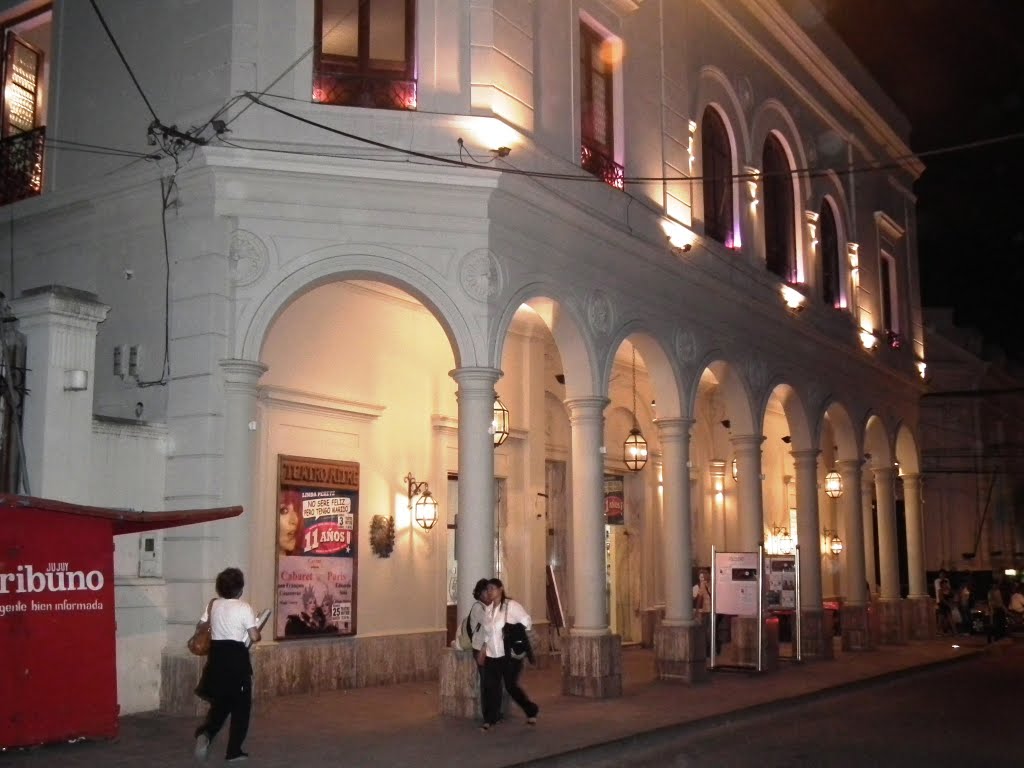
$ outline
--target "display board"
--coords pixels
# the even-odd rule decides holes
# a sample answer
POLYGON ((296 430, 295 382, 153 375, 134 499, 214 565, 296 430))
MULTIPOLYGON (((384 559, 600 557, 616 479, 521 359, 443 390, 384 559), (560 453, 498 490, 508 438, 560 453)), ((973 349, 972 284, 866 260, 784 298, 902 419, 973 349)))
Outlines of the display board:
POLYGON ((277 550, 275 622, 275 639, 290 639, 331 635, 347 636, 356 634, 356 595, 359 463, 279 455, 276 552, 277 550))
POLYGON ((766 568, 767 586, 765 606, 766 610, 792 610, 796 609, 797 583, 796 557, 792 555, 771 555, 766 557, 766 568))
POLYGON ((714 552, 715 584, 717 592, 715 598, 715 611, 720 614, 754 618, 758 616, 759 604, 758 553, 741 552, 737 553, 723 552, 714 552))

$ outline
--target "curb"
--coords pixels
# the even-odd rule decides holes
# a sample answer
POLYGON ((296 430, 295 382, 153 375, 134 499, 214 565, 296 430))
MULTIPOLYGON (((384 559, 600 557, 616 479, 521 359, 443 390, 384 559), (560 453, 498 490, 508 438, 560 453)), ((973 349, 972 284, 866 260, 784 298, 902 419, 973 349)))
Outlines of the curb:
POLYGON ((767 714, 774 714, 789 708, 933 671, 938 668, 976 660, 988 654, 995 646, 987 646, 979 649, 969 649, 958 655, 896 670, 880 673, 848 682, 832 685, 810 692, 792 695, 697 719, 664 726, 526 761, 504 764, 503 768, 618 768, 631 762, 659 756, 699 731, 751 720, 767 714))

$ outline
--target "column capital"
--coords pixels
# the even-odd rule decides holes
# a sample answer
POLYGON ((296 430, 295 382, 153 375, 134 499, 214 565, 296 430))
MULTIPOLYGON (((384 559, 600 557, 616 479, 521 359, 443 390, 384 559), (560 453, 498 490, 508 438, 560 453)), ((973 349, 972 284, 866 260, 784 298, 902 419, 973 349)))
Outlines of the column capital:
POLYGON ((94 329, 97 324, 105 320, 110 308, 100 302, 97 295, 89 292, 58 285, 51 285, 23 291, 19 297, 9 302, 21 328, 43 322, 50 322, 52 318, 59 318, 65 323, 81 327, 94 329))
POLYGON ((875 483, 881 483, 892 482, 895 475, 895 468, 891 467, 873 467, 872 470, 874 474, 875 483))
POLYGON ((906 473, 900 476, 905 485, 909 484, 914 485, 920 484, 922 479, 920 473, 906 473))
POLYGON ((838 470, 844 477, 848 475, 852 476, 855 474, 859 477, 862 471, 862 462, 859 460, 853 459, 855 460, 837 460, 835 464, 838 470))
POLYGON ((570 414, 570 420, 585 418, 595 418, 602 417, 604 410, 610 402, 606 397, 600 396, 584 396, 565 400, 564 403, 569 410, 570 414))
POLYGON ((816 465, 819 456, 821 452, 820 449, 803 449, 790 451, 796 465, 816 465))
POLYGON ((269 367, 264 363, 252 360, 228 358, 219 360, 219 364, 224 375, 225 383, 230 385, 249 386, 254 386, 262 375, 268 371, 269 367))
POLYGON ((491 394, 494 395, 493 391, 495 383, 504 375, 502 370, 488 367, 466 366, 450 370, 449 375, 458 383, 460 392, 467 391, 484 391, 491 390, 491 394))
POLYGON ((734 435, 729 438, 731 445, 738 450, 742 448, 751 449, 760 449, 761 444, 767 439, 764 435, 734 435))
POLYGON ((674 417, 670 418, 659 418, 654 421, 659 436, 662 440, 669 439, 688 439, 690 436, 690 431, 696 420, 680 417, 674 417))

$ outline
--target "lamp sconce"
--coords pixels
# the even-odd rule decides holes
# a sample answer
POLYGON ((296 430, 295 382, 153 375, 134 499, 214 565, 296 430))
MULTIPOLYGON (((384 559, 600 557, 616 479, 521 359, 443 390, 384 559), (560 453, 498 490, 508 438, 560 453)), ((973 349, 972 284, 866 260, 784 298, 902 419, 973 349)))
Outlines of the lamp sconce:
POLYGON ((421 528, 428 530, 432 529, 438 518, 438 504, 431 494, 428 481, 417 482, 410 472, 404 479, 407 483, 408 491, 408 507, 410 511, 414 511, 414 518, 421 528), (414 497, 419 497, 414 506, 413 501, 414 497))
POLYGON ((780 555, 788 555, 793 554, 793 545, 792 538, 787 528, 772 524, 769 542, 766 542, 766 548, 769 554, 780 555))
POLYGON ((81 369, 65 370, 64 383, 63 389, 66 391, 84 391, 88 389, 88 371, 81 369))
POLYGON ((843 550, 843 543, 839 535, 837 530, 825 528, 823 531, 823 537, 828 553, 837 558, 843 550))
POLYGON ((780 290, 784 302, 789 310, 795 314, 801 312, 804 308, 805 297, 803 293, 795 288, 787 284, 782 284, 780 290))
POLYGON ((491 428, 491 432, 493 436, 493 443, 495 448, 501 446, 507 439, 509 435, 509 409, 501 402, 500 398, 496 397, 493 406, 493 415, 491 428))
POLYGON ((734 482, 738 482, 739 473, 738 468, 738 462, 736 458, 733 458, 731 464, 731 474, 734 482))

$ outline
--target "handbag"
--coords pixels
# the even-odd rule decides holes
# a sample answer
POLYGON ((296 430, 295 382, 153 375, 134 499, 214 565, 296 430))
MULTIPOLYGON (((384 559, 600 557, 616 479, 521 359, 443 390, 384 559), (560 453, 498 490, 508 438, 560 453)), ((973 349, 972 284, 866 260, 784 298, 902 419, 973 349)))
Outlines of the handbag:
POLYGON ((216 598, 212 598, 208 606, 206 622, 199 622, 193 634, 187 641, 187 648, 193 655, 200 656, 208 656, 212 640, 212 629, 211 625, 212 613, 212 606, 216 598))

